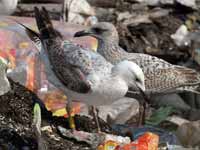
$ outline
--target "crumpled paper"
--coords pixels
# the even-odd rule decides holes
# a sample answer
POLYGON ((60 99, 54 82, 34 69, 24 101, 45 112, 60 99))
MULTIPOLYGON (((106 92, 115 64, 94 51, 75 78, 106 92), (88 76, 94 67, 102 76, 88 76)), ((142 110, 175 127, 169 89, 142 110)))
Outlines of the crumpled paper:
POLYGON ((85 0, 67 0, 66 3, 68 11, 68 22, 76 23, 79 24, 83 24, 87 25, 89 24, 93 24, 93 22, 97 22, 97 18, 95 16, 95 11, 93 7, 91 7, 89 3, 85 0))

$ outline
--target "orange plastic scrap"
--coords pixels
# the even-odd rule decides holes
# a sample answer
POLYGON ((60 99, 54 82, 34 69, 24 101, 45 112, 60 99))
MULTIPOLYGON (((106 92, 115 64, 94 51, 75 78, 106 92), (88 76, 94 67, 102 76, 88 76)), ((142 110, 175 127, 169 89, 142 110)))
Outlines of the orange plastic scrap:
POLYGON ((146 132, 140 139, 139 137, 139 144, 143 144, 143 143, 147 145, 148 146, 148 150, 157 150, 158 148, 159 140, 159 136, 155 134, 150 132, 146 132))
POLYGON ((37 87, 35 87, 36 83, 35 82, 35 59, 30 57, 31 58, 27 58, 27 65, 28 63, 27 72, 27 76, 26 85, 25 85, 29 90, 34 91, 35 91, 37 87))
POLYGON ((121 148, 118 150, 158 150, 159 136, 155 134, 150 132, 146 132, 146 133, 139 137, 138 140, 126 145, 125 145, 121 148))
MULTIPOLYGON (((59 117, 63 116, 63 117, 67 118, 68 116, 66 109, 66 105, 67 101, 66 102, 67 97, 60 91, 58 90, 54 90, 52 91, 47 91, 49 92, 45 93, 44 94, 39 96, 39 97, 44 100, 43 101, 48 111, 50 111, 54 114, 51 115, 59 117)), ((76 102, 73 102, 72 105, 71 115, 74 116, 76 114, 80 113, 81 111, 81 107, 80 103, 76 102)))

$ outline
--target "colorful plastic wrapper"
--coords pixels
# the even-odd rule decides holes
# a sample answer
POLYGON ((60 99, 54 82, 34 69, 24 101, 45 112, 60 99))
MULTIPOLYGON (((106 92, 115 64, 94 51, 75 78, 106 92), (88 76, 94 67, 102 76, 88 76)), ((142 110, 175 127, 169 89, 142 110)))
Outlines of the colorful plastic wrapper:
POLYGON ((105 142, 98 147, 98 150, 158 150, 159 136, 155 134, 150 132, 147 132, 145 133, 136 140, 128 144, 124 144, 124 145, 120 143, 115 141, 109 140, 105 142))
POLYGON ((112 125, 112 130, 120 135, 124 135, 124 136, 128 133, 133 136, 130 137, 134 140, 138 139, 140 136, 147 132, 150 132, 155 134, 159 136, 159 144, 167 143, 171 145, 180 145, 180 143, 177 137, 174 133, 157 127, 151 126, 146 126, 136 127, 124 124, 114 124, 116 125, 112 125))
MULTIPOLYGON (((65 107, 66 103, 67 95, 65 95, 58 89, 48 82, 44 69, 44 67, 38 55, 38 50, 32 42, 25 33, 24 28, 15 22, 15 20, 36 31, 38 31, 35 22, 35 18, 15 17, 0 17, 0 56, 9 60, 11 64, 7 72, 8 76, 14 81, 19 83, 24 86, 38 95, 38 96, 43 102, 49 111, 51 111, 56 115, 61 115, 66 114, 65 107)), ((74 39, 72 38, 75 32, 83 29, 83 26, 65 23, 54 21, 53 23, 56 29, 61 32, 64 38, 70 40, 83 46, 83 47, 96 48, 97 43, 95 39, 91 38, 80 38, 74 39)), ((73 103, 73 107, 72 112, 79 113, 81 107, 81 103, 73 103)))

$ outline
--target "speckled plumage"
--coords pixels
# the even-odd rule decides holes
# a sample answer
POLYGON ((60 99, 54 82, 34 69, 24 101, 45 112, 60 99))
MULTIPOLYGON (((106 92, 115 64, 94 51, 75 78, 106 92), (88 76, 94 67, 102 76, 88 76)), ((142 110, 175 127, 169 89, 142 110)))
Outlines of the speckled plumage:
POLYGON ((171 64, 163 60, 153 56, 145 54, 135 53, 129 53, 127 52, 119 46, 119 39, 117 31, 115 27, 110 23, 103 22, 95 25, 86 30, 75 33, 75 37, 84 36, 91 36, 95 37, 98 41, 98 45, 97 52, 103 56, 109 61, 113 64, 115 64, 123 60, 127 60, 132 61, 139 65, 142 69, 145 75, 145 79, 146 93, 167 93, 171 92, 190 91, 200 93, 199 87, 200 83, 200 74, 194 70, 181 66, 171 64))
MULTIPOLYGON (((112 102, 121 98, 125 95, 128 89, 128 86, 133 83, 126 80, 119 74, 117 74, 121 72, 114 72, 119 66, 128 62, 129 66, 124 66, 132 70, 134 72, 130 74, 129 73, 130 77, 136 78, 134 83, 138 83, 142 80, 138 74, 133 74, 136 72, 132 66, 134 64, 131 62, 125 61, 118 64, 114 66, 110 63, 105 60, 102 56, 95 52, 90 51, 82 48, 74 44, 69 41, 64 41, 61 35, 54 29, 47 12, 44 8, 41 12, 35 7, 36 20, 40 33, 40 38, 42 42, 43 47, 40 52, 40 55, 44 63, 47 76, 49 81, 64 92, 70 100, 77 100, 92 105, 102 105, 111 104, 112 102), (135 81, 138 79, 139 77, 139 81, 135 81)), ((38 35, 26 27, 25 28, 30 38, 38 45, 40 45, 38 38, 34 38, 38 35)), ((143 76, 142 70, 137 66, 138 72, 139 70, 143 76)))

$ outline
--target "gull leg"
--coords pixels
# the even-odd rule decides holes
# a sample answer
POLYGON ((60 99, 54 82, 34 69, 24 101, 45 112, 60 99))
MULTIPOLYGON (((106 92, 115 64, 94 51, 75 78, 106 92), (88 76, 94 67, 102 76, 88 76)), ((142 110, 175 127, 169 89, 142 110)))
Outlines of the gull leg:
POLYGON ((143 105, 143 109, 142 120, 142 125, 146 124, 145 123, 146 110, 147 103, 144 101, 143 105))
POLYGON ((71 115, 71 106, 72 108, 71 100, 68 100, 67 103, 67 110, 69 122, 70 130, 71 128, 73 132, 74 131, 76 127, 75 128, 75 123, 74 119, 71 115))
POLYGON ((142 105, 139 109, 139 115, 138 126, 144 125, 145 123, 146 107, 146 102, 144 101, 143 100, 142 105))
POLYGON ((142 116, 144 110, 143 107, 142 105, 141 107, 141 103, 139 109, 139 114, 138 123, 137 124, 139 128, 142 124, 142 118, 143 114, 142 116))
POLYGON ((101 130, 98 117, 98 111, 95 106, 91 106, 92 110, 92 114, 94 119, 97 126, 97 132, 100 133, 101 133, 101 130))
POLYGON ((140 107, 139 113, 139 117, 138 126, 143 125, 144 125, 145 121, 146 108, 146 104, 150 104, 150 100, 146 94, 145 95, 144 91, 142 91, 138 86, 138 88, 143 99, 142 102, 142 107, 143 107, 141 112, 141 108, 140 107))
POLYGON ((90 143, 94 141, 91 141, 97 138, 94 138, 94 135, 87 132, 81 131, 77 131, 75 128, 75 123, 74 119, 71 115, 71 102, 69 99, 68 102, 66 106, 68 115, 70 130, 66 130, 68 129, 61 127, 63 126, 58 126, 57 128, 61 135, 68 138, 73 139, 79 142, 85 142, 89 144, 92 144, 90 143))
POLYGON ((62 19, 64 23, 66 21, 66 17, 67 5, 67 0, 63 0, 62 14, 62 19))

